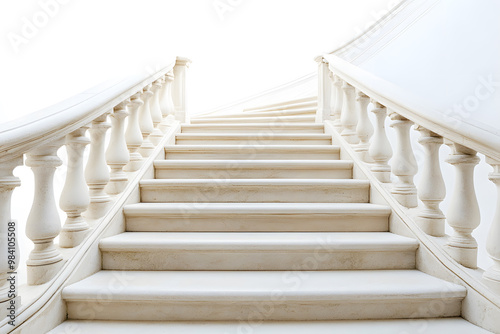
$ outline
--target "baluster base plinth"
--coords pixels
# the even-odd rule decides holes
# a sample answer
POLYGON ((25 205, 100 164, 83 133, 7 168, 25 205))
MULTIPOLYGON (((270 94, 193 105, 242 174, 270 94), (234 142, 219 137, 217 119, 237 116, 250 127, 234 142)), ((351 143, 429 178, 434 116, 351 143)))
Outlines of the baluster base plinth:
POLYGON ((473 269, 477 269, 477 256, 478 252, 477 248, 471 248, 457 247, 449 244, 445 247, 447 251, 453 259, 465 267, 473 269))
POLYGON ((60 239, 59 243, 60 247, 66 248, 70 248, 78 246, 85 238, 89 231, 90 231, 89 226, 81 216, 76 219, 71 219, 69 218, 63 227, 60 235, 60 239))
POLYGON ((437 237, 441 237, 445 236, 445 217, 441 215, 441 216, 436 215, 435 217, 420 215, 417 218, 417 223, 419 226, 426 234, 437 237))
POLYGON ((148 139, 143 141, 143 145, 138 150, 142 157, 146 158, 150 156, 154 150, 155 147, 152 142, 148 139))
POLYGON ((382 183, 390 183, 391 181, 391 170, 390 166, 384 165, 385 166, 372 165, 371 170, 372 174, 382 183))
POLYGON ((149 137, 151 142, 156 146, 157 145, 160 143, 163 137, 163 133, 159 128, 155 128, 153 132, 151 133, 149 137))
MULTIPOLYGON (((112 178, 105 188, 105 191, 109 194, 115 195, 121 193, 126 187, 128 183, 128 179, 125 173, 124 176, 120 177, 112 178)), ((137 162, 139 163, 137 167, 137 168, 133 170, 135 171, 139 169, 141 165, 141 161, 137 162)))
POLYGON ((343 137, 345 141, 350 144, 356 144, 360 141, 359 140, 355 131, 345 128, 341 133, 342 139, 343 137))
POLYGON ((500 260, 498 261, 494 261, 498 263, 490 267, 484 272, 483 277, 489 287, 493 289, 495 291, 499 293, 500 293, 500 260))
POLYGON ((49 282, 60 270, 64 266, 65 261, 61 260, 60 261, 53 263, 39 266, 35 265, 27 265, 27 281, 28 285, 40 285, 49 282))
POLYGON ((92 199, 87 210, 83 215, 85 218, 92 219, 96 219, 100 218, 104 216, 108 210, 110 204, 110 200, 109 196, 102 196, 101 198, 97 197, 92 199))
POLYGON ((414 208, 418 206, 418 204, 417 191, 415 187, 407 187, 401 188, 396 185, 391 192, 394 198, 403 206, 407 208, 414 208))

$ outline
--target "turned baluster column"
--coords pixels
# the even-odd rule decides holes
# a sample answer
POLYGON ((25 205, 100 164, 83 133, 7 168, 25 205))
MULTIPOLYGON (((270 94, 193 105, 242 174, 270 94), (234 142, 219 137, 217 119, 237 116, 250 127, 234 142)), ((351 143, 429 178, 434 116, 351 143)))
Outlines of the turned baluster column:
POLYGON ((164 92, 163 94, 164 108, 162 108, 162 114, 163 118, 161 124, 160 122, 159 128, 165 133, 175 120, 175 108, 172 96, 172 85, 174 80, 174 76, 173 71, 169 71, 165 77, 164 92))
POLYGON ((330 100, 329 112, 330 111, 329 119, 334 120, 336 115, 334 113, 337 96, 336 95, 336 89, 334 85, 334 76, 333 72, 329 72, 330 100))
POLYGON ((106 212, 111 199, 104 191, 105 188, 110 178, 108 168, 105 159, 105 141, 106 133, 110 126, 110 125, 107 121, 107 113, 93 120, 90 130, 91 143, 89 156, 85 171, 85 178, 89 189, 90 203, 85 214, 86 218, 95 219, 102 217, 106 212))
POLYGON ((154 128, 150 136, 151 142, 155 145, 159 144, 163 137, 163 133, 158 127, 162 119, 162 114, 159 101, 159 97, 162 87, 159 80, 156 80, 152 85, 151 92, 152 90, 153 95, 150 100, 150 108, 152 120, 154 128))
POLYGON ((343 103, 341 115, 341 122, 343 130, 342 129, 341 135, 348 143, 353 144, 358 144, 358 139, 356 133, 356 128, 358 120, 356 109, 355 100, 355 88, 346 82, 344 82, 342 86, 343 94, 343 103))
POLYGON ((371 167, 371 171, 380 182, 387 183, 391 182, 390 176, 391 174, 391 167, 387 164, 393 154, 391 146, 386 134, 385 122, 387 114, 386 107, 376 101, 372 101, 374 107, 371 111, 376 115, 376 125, 374 129, 374 134, 371 140, 368 152, 370 157, 375 162, 371 167))
POLYGON ((392 191, 391 191, 396 200, 402 205, 408 208, 412 208, 417 207, 418 203, 417 196, 417 191, 413 181, 413 179, 417 172, 418 168, 411 144, 410 137, 410 129, 413 123, 407 119, 393 112, 390 116, 392 121, 391 127, 395 129, 397 136, 395 153, 392 161, 392 165, 391 169, 392 173, 398 177, 398 181, 394 183, 392 191))
POLYGON ((132 96, 129 103, 127 104, 127 108, 130 114, 128 118, 128 122, 126 131, 125 136, 127 147, 129 151, 130 159, 128 164, 124 168, 125 171, 130 172, 134 172, 138 170, 141 166, 143 162, 143 157, 138 151, 141 146, 143 141, 143 137, 141 131, 139 121, 139 115, 141 110, 144 103, 141 99, 141 94, 142 93, 138 92, 132 96))
POLYGON ((19 253, 17 237, 18 232, 17 227, 17 222, 13 221, 11 215, 11 200, 14 189, 21 185, 20 179, 13 175, 14 168, 23 164, 23 156, 11 160, 0 162, 0 236, 2 236, 0 243, 2 255, 0 259, 0 306, 2 309, 0 315, 5 316, 7 306, 5 302, 9 301, 9 293, 10 283, 6 280, 11 276, 7 273, 16 271, 19 264, 19 253))
POLYGON ((359 142, 354 149, 358 154, 361 159, 366 162, 371 162, 368 153, 369 148, 370 144, 370 139, 374 133, 373 127, 368 117, 368 113, 367 108, 370 102, 370 98, 362 92, 358 91, 356 100, 357 104, 358 117, 359 117, 356 129, 356 134, 360 141, 359 142))
POLYGON ((68 162, 66 178, 59 203, 62 210, 66 212, 67 218, 60 235, 60 247, 74 247, 80 244, 84 239, 90 227, 81 215, 87 208, 90 202, 89 191, 85 179, 83 165, 83 155, 85 148, 91 141, 84 134, 89 127, 85 126, 74 131, 66 136, 66 146, 68 162))
POLYGON ((489 179, 496 185, 497 191, 497 195, 496 210, 489 232, 486 245, 486 249, 494 263, 491 267, 487 269, 483 276, 484 278, 493 283, 496 289, 500 290, 500 161, 489 158, 485 160, 493 167, 493 172, 489 174, 489 179))
POLYGON ((32 206, 26 224, 26 235, 34 244, 34 248, 31 252, 27 261, 28 284, 32 285, 36 285, 45 283, 52 279, 62 265, 62 255, 55 246, 53 241, 59 234, 61 227, 58 210, 56 205, 54 193, 53 180, 56 169, 62 162, 57 155, 58 148, 63 144, 64 140, 62 139, 35 149, 31 151, 27 154, 26 165, 32 168, 34 176, 34 196, 32 206))
MULTIPOLYGON (((127 99, 113 108, 113 112, 110 116, 112 125, 110 141, 106 153, 106 160, 111 170, 110 173, 110 179, 105 189, 108 194, 119 194, 124 190, 127 184, 128 180, 126 173, 124 171, 124 167, 130 161, 125 134, 125 119, 129 114, 126 109, 129 100, 127 99)), ((132 122, 130 118, 128 122, 132 122)))
POLYGON ((148 157, 152 152, 154 150, 154 146, 149 137, 154 130, 153 123, 151 115, 150 106, 151 97, 153 96, 151 89, 151 85, 147 85, 149 86, 145 87, 141 96, 142 100, 144 101, 144 105, 142 106, 141 111, 139 117, 139 122, 141 131, 143 138, 142 144, 139 149, 139 153, 144 157, 148 157))
POLYGON ((446 194, 446 189, 440 166, 439 151, 444 139, 440 136, 418 125, 416 129, 421 135, 418 141, 423 147, 425 153, 423 162, 421 178, 418 187, 418 197, 424 203, 424 208, 419 212, 417 221, 423 231, 428 234, 434 236, 445 236, 445 217, 439 206, 444 199, 446 194))
POLYGON ((477 242, 471 234, 480 224, 480 212, 474 188, 474 169, 480 160, 475 151, 455 143, 447 143, 453 151, 446 160, 455 167, 455 174, 454 187, 451 198, 449 207, 446 215, 448 224, 453 228, 453 233, 448 242, 448 250, 450 254, 456 261, 465 266, 471 268, 477 268, 477 242))
POLYGON ((333 79, 332 88, 333 88, 335 92, 335 96, 334 103, 332 111, 333 115, 333 123, 334 127, 338 130, 342 129, 341 117, 343 101, 343 95, 342 88, 343 82, 338 76, 334 75, 333 74, 333 79))

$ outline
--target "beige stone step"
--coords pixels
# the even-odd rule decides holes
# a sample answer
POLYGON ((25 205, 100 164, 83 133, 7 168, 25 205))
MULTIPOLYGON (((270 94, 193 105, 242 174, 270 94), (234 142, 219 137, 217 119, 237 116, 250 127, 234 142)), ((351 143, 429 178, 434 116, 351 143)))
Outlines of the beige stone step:
POLYGON ((239 179, 250 178, 300 178, 311 179, 315 178, 348 179, 352 178, 352 171, 353 165, 352 161, 340 160, 158 160, 154 162, 156 179, 179 179, 177 178, 203 179, 216 178, 214 179, 233 178, 239 179))
POLYGON ((332 136, 325 134, 244 134, 204 134, 198 133, 194 134, 188 133, 181 133, 176 135, 176 145, 251 145, 332 145, 332 136))

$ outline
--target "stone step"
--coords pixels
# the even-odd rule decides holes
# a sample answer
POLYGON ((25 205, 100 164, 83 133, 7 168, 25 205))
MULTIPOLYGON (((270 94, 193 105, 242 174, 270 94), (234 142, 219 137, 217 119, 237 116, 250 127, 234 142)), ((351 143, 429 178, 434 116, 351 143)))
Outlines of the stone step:
POLYGON ((300 115, 298 116, 281 116, 259 117, 252 117, 230 118, 199 118, 191 119, 190 122, 192 124, 214 124, 235 123, 239 124, 246 123, 273 123, 271 124, 280 123, 290 123, 294 122, 301 123, 315 123, 315 115, 300 115))
POLYGON ((167 145, 165 148, 165 159, 169 160, 173 159, 192 160, 283 160, 338 160, 340 157, 340 149, 338 146, 324 145, 302 145, 298 146, 290 145, 167 145))
POLYGON ((181 133, 176 135, 176 145, 204 145, 208 144, 213 145, 332 145, 332 136, 325 134, 250 134, 207 134, 197 133, 193 134, 189 133, 181 133))
POLYGON ((320 123, 291 123, 277 122, 273 124, 254 123, 238 124, 183 124, 181 128, 181 133, 256 133, 258 134, 263 133, 267 134, 272 133, 324 133, 324 125, 320 123))
POLYGON ((357 233, 297 232, 270 233, 258 232, 239 233, 235 232, 211 233, 169 232, 127 232, 107 238, 100 241, 100 249, 102 253, 102 265, 104 270, 266 270, 340 270, 415 269, 415 253, 419 243, 415 240, 386 232, 357 233))
POLYGON ((300 98, 287 101, 283 101, 276 103, 246 108, 242 112, 262 111, 273 110, 280 110, 284 108, 302 108, 306 107, 317 106, 317 97, 308 97, 306 98, 300 98))
POLYGON ((444 281, 415 270, 350 270, 346 271, 116 271, 101 271, 63 289, 62 296, 66 300, 68 318, 81 320, 204 321, 233 321, 251 316, 255 320, 343 320, 453 317, 460 316, 461 302, 467 293, 464 287, 444 281))
POLYGON ((156 179, 177 179, 182 178, 201 179, 218 178, 216 179, 231 178, 241 179, 246 178, 299 178, 312 179, 317 178, 344 179, 348 179, 352 178, 352 171, 353 165, 352 161, 342 160, 158 160, 154 162, 156 179))
POLYGON ((223 114, 214 114, 196 117, 194 116, 190 119, 206 119, 229 118, 235 118, 258 117, 281 116, 307 115, 315 115, 317 111, 317 105, 312 105, 308 104, 306 107, 294 108, 293 106, 287 107, 275 107, 278 109, 273 109, 261 111, 259 110, 255 111, 251 111, 243 113, 223 114))
POLYGON ((124 209, 126 220, 126 230, 138 232, 161 232, 165 231, 182 232, 291 232, 297 231, 312 232, 381 232, 388 231, 388 219, 391 212, 390 207, 368 203, 201 203, 139 203, 126 205, 124 209))
POLYGON ((277 321, 279 322, 253 320, 246 317, 244 321, 222 322, 172 322, 150 321, 94 321, 76 320, 66 321, 48 334, 90 333, 99 334, 134 334, 144 332, 148 334, 219 334, 223 333, 232 334, 242 333, 263 334, 305 334, 309 333, 320 334, 401 334, 405 333, 440 334, 448 333, 463 334, 486 334, 490 332, 480 328, 459 317, 445 318, 426 318, 367 320, 308 321, 277 321))
POLYGON ((369 203, 369 181, 353 179, 346 180, 332 179, 145 179, 140 182, 141 201, 146 203, 157 202, 170 202, 219 203, 224 202, 239 203, 260 203, 265 202, 276 203, 369 203))

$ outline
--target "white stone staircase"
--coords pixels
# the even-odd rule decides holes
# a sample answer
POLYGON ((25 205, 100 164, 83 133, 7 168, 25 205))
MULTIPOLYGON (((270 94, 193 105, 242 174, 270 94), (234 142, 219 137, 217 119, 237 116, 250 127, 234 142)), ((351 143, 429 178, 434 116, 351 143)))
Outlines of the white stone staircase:
POLYGON ((175 145, 165 147, 165 159, 154 162, 155 178, 140 182, 141 203, 125 205, 126 232, 101 240, 102 271, 66 287, 62 294, 67 304, 68 320, 50 333, 66 333, 74 327, 82 333, 321 333, 480 333, 487 332, 460 318, 462 300, 467 293, 464 287, 428 275, 415 269, 418 241, 389 232, 390 207, 370 203, 370 181, 353 179, 353 162, 340 160, 340 148, 332 144, 332 137, 324 133, 324 124, 313 123, 315 110, 311 102, 298 100, 299 107, 272 106, 238 114, 198 118, 183 126, 175 145))

